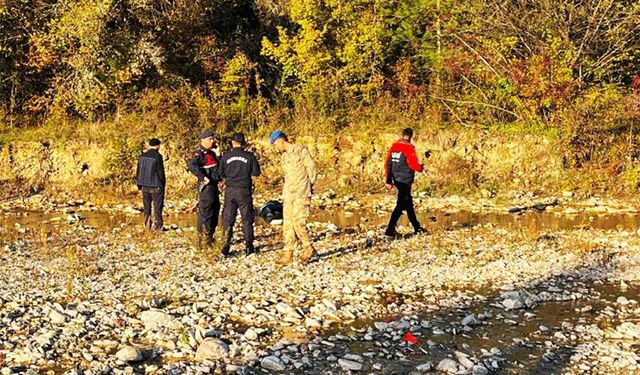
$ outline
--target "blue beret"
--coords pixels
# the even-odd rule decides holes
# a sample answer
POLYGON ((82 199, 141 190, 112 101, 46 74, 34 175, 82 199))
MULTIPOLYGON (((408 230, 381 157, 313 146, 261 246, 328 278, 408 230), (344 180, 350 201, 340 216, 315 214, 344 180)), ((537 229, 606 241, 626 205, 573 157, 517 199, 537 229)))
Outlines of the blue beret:
POLYGON ((277 139, 284 134, 283 133, 283 132, 279 130, 275 130, 277 131, 273 131, 270 136, 269 139, 270 144, 274 144, 277 139))

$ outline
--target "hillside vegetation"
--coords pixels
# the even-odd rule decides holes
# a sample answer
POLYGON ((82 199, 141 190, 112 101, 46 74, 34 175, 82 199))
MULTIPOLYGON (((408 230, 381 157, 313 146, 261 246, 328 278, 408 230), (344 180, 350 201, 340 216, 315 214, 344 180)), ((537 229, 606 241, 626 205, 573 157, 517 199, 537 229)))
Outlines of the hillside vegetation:
MULTIPOLYGON (((260 139, 278 126, 310 145, 320 144, 314 152, 331 176, 331 165, 344 149, 350 152, 348 166, 362 165, 358 171, 343 166, 344 174, 333 179, 347 186, 371 186, 380 170, 380 154, 400 128, 413 125, 423 137, 418 145, 435 150, 431 178, 421 187, 435 193, 511 190, 518 188, 547 194, 573 188, 590 193, 635 194, 640 182, 637 127, 640 119, 640 5, 637 1, 591 0, 470 1, 428 0, 257 0, 7 0, 0 2, 0 145, 3 157, 2 179, 25 181, 25 168, 10 155, 31 150, 45 141, 47 150, 62 150, 71 154, 52 162, 57 173, 92 185, 113 186, 130 181, 131 164, 148 136, 159 136, 169 145, 178 175, 201 129, 213 127, 223 136, 240 129, 260 139), (77 176, 94 176, 88 183, 77 176)), ((276 156, 261 151, 268 164, 276 156)), ((48 184, 31 183, 35 191, 48 184)))

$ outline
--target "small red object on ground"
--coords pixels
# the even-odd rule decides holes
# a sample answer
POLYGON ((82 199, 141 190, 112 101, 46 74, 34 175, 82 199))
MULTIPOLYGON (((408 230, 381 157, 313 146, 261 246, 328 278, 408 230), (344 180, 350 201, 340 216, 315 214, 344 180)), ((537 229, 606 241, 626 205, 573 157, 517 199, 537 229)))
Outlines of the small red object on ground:
POLYGON ((416 345, 420 342, 419 341, 411 332, 407 332, 404 337, 404 341, 405 341, 411 344, 416 345))

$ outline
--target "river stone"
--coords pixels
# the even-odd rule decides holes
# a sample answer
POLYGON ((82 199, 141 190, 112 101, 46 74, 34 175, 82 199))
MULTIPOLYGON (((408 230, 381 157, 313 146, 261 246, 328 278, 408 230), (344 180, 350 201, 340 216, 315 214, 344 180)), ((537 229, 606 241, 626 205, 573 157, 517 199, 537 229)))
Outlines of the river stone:
POLYGON ((295 311, 288 305, 284 303, 280 302, 275 307, 278 312, 284 315, 295 313, 295 311))
POLYGON ((67 215, 66 220, 70 222, 74 222, 81 221, 85 218, 83 218, 78 215, 74 213, 71 213, 67 215))
POLYGON ((252 313, 251 314, 256 312, 256 308, 250 303, 246 303, 244 306, 244 308, 248 313, 252 313))
POLYGON ((480 324, 480 323, 476 317, 475 314, 471 314, 469 315, 468 315, 463 319, 461 323, 462 325, 471 326, 475 326, 480 324))
POLYGON ((508 298, 504 300, 503 299, 502 304, 506 309, 511 310, 520 309, 524 307, 524 303, 518 298, 508 298))
POLYGON ((171 315, 163 311, 157 310, 148 310, 142 312, 140 316, 140 320, 142 320, 147 328, 151 327, 155 327, 164 325, 170 322, 172 319, 171 315))
POLYGON ((474 364, 469 358, 467 354, 457 351, 454 354, 462 366, 463 366, 468 369, 469 369, 473 368, 474 364))
POLYGON ((244 337, 249 340, 253 341, 257 339, 258 338, 258 334, 257 333, 254 329, 250 328, 245 332, 244 337))
POLYGON ((268 356, 262 359, 260 363, 261 367, 267 370, 276 371, 283 371, 287 368, 283 362, 279 357, 272 355, 273 356, 268 356))
POLYGON ((312 329, 315 328, 321 328, 322 326, 321 322, 316 319, 310 318, 306 318, 305 321, 305 326, 312 329))
POLYGON ((416 367, 416 370, 423 373, 433 371, 434 367, 433 363, 429 362, 427 362, 416 367))
POLYGON ((141 351, 137 348, 133 346, 125 346, 119 350, 116 354, 116 358, 122 361, 127 362, 137 362, 143 360, 143 355, 141 351))
POLYGON ((374 325, 376 329, 382 331, 387 329, 389 325, 388 323, 384 322, 375 322, 374 325))
POLYGON ((364 360, 362 356, 355 354, 345 354, 344 358, 350 360, 354 361, 361 362, 364 360))
POLYGON ((437 370, 448 373, 456 373, 458 370, 458 365, 456 361, 449 358, 446 358, 441 361, 440 362, 437 367, 437 370))
POLYGON ((322 302, 328 309, 335 311, 337 311, 337 307, 335 303, 334 302, 327 299, 323 299, 322 302))
POLYGON ((621 296, 617 298, 617 303, 621 305, 627 305, 629 304, 629 300, 625 297, 623 296, 621 296))
POLYGON ((485 366, 481 365, 476 365, 473 369, 472 375, 487 375, 489 372, 487 368, 485 366))
POLYGON ((54 324, 64 324, 67 320, 67 316, 64 314, 54 309, 52 309, 49 315, 50 321, 54 324))
POLYGON ((560 340, 565 340, 568 338, 561 332, 559 331, 554 334, 554 337, 560 340))
POLYGON ((97 340, 93 342, 93 345, 99 348, 114 348, 118 346, 119 342, 114 340, 97 340))
POLYGON ((637 325, 631 322, 623 322, 618 329, 618 331, 622 332, 624 335, 630 338, 636 339, 640 339, 640 326, 637 325))
POLYGON ((342 358, 338 360, 338 363, 341 368, 346 371, 358 371, 362 370, 363 366, 362 363, 352 360, 342 358))
POLYGON ((226 357, 229 352, 229 348, 227 344, 220 340, 214 339, 205 339, 200 345, 197 350, 196 355, 196 360, 200 361, 209 360, 215 361, 220 360, 226 357))

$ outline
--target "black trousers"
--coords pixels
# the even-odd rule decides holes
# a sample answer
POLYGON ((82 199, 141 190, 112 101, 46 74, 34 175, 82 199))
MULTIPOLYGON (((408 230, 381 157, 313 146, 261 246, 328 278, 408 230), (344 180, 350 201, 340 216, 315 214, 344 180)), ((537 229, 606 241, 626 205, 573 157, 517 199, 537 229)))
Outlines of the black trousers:
POLYGON ((146 228, 162 229, 163 223, 162 213, 164 204, 164 197, 165 193, 164 188, 158 187, 142 187, 143 201, 144 223, 146 228), (155 226, 152 221, 152 205, 153 207, 153 218, 155 218, 155 226))
POLYGON ((206 236, 206 240, 209 244, 213 242, 213 236, 218 224, 218 220, 220 209, 219 191, 217 185, 208 184, 202 191, 199 191, 197 232, 202 236, 206 236))
POLYGON ((230 241, 233 233, 233 227, 236 217, 239 208, 241 216, 244 237, 246 244, 253 244, 254 238, 254 210, 252 192, 251 188, 235 187, 227 187, 224 198, 223 219, 223 228, 228 241, 230 241))
POLYGON ((421 226, 417 219, 411 194, 411 186, 412 185, 398 182, 394 182, 397 189, 397 201, 396 206, 393 211, 387 228, 387 233, 394 233, 398 221, 401 216, 403 211, 407 212, 408 219, 417 232, 421 227, 421 226))

